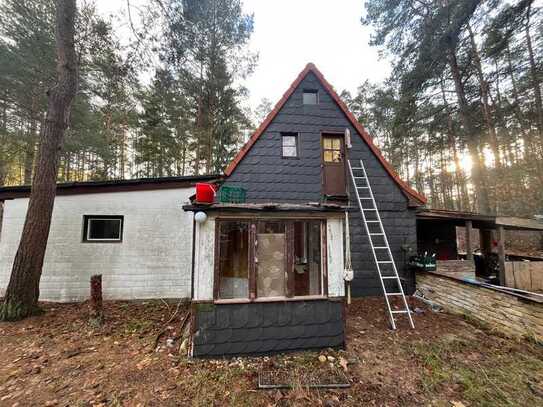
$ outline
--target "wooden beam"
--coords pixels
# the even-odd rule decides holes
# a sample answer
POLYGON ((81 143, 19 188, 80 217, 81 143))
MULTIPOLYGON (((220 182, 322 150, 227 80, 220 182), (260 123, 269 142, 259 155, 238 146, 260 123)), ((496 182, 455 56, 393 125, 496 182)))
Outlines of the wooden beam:
POLYGON ((498 247, 499 269, 499 280, 501 286, 505 286, 505 231, 503 225, 498 225, 497 230, 498 247))
POLYGON ((473 250, 471 237, 472 229, 472 221, 470 220, 466 220, 465 225, 465 239, 466 249, 467 257, 466 255, 467 260, 473 260, 473 250))

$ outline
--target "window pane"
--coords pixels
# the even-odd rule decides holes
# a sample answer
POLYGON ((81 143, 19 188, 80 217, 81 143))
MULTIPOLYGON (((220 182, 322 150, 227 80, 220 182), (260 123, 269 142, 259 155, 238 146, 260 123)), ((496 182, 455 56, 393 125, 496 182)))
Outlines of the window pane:
POLYGON ((295 245, 294 256, 295 289, 294 296, 314 295, 318 295, 322 294, 321 256, 321 244, 320 221, 301 221, 294 224, 294 243, 295 245))
POLYGON ((331 149, 332 147, 332 142, 330 138, 325 138, 323 139, 324 149, 331 149))
POLYGON ((324 161, 327 162, 333 162, 333 151, 329 150, 325 150, 324 153, 324 161))
POLYGON ((219 232, 219 258, 216 260, 219 261, 219 297, 223 299, 244 298, 248 298, 248 290, 249 268, 248 260, 249 230, 249 223, 237 221, 225 221, 220 223, 219 232))
POLYGON ((315 91, 304 91, 303 96, 303 104, 309 104, 313 105, 317 104, 317 92, 315 91))
POLYGON ((296 146, 296 136, 282 136, 283 146, 296 146))
POLYGON ((339 151, 333 151, 332 161, 335 162, 341 162, 341 152, 339 151))
POLYGON ((108 219, 92 218, 88 218, 87 233, 87 240, 121 240, 121 219, 108 219))
POLYGON ((297 136, 295 135, 282 135, 282 153, 283 157, 297 157, 297 136))
POLYGON ((286 236, 285 235, 285 226, 284 222, 278 221, 267 221, 258 223, 257 238, 256 260, 257 272, 257 297, 278 297, 285 296, 286 292, 285 288, 286 284, 285 267, 286 256, 285 249, 286 236))
POLYGON ((341 146, 340 141, 340 139, 336 138, 334 139, 332 139, 332 148, 336 150, 340 150, 341 146))
POLYGON ((297 157, 297 151, 296 147, 283 147, 283 156, 286 157, 297 157))

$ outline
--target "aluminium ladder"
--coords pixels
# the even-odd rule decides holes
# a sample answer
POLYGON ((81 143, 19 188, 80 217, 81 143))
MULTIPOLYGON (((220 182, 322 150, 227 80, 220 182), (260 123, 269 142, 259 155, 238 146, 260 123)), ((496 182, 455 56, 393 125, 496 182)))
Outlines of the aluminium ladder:
POLYGON ((394 317, 395 314, 407 314, 411 328, 414 328, 414 324, 401 282, 392 254, 377 206, 363 162, 360 159, 360 167, 353 167, 349 159, 348 161, 350 174, 356 197, 377 269, 389 315, 392 329, 396 329, 396 325, 394 317), (401 296, 405 308, 400 310, 393 310, 389 298, 393 296, 401 296), (387 291, 387 285, 384 280, 391 280, 397 283, 398 288, 393 291, 387 291), (365 191, 369 193, 361 196, 360 191, 365 191), (375 241, 381 239, 379 243, 375 241), (389 266, 388 270, 385 269, 389 266))

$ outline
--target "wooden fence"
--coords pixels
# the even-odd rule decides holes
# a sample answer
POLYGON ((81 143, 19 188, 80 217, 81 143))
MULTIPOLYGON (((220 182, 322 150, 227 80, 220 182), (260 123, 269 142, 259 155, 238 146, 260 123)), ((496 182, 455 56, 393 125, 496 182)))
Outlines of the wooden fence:
POLYGON ((536 292, 543 292, 543 262, 505 262, 505 278, 506 286, 513 288, 536 292))

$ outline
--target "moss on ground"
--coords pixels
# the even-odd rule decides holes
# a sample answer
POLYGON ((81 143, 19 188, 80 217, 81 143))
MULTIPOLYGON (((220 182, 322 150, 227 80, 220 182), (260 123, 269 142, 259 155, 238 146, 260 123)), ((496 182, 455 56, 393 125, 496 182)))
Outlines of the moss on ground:
POLYGON ((428 397, 444 392, 447 388, 457 393, 472 405, 483 406, 514 406, 543 405, 542 377, 543 371, 542 347, 526 342, 518 345, 526 348, 520 353, 510 346, 500 347, 500 341, 488 344, 459 337, 448 336, 432 342, 420 341, 409 345, 406 350, 413 354, 421 367, 421 384, 428 397), (485 345, 491 348, 492 357, 488 357, 489 349, 482 349, 485 345))

